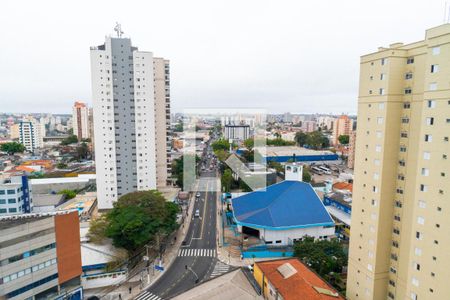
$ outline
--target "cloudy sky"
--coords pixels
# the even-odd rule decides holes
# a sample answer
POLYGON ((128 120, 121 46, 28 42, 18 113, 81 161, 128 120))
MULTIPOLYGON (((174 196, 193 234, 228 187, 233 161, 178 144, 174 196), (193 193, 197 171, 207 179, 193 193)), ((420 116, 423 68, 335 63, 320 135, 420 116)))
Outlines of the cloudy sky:
POLYGON ((2 0, 0 11, 1 38, 0 51, 0 112, 37 112, 70 113, 72 103, 76 100, 91 102, 89 46, 103 44, 105 35, 112 34, 115 22, 119 20, 125 33, 140 50, 152 51, 156 55, 171 59, 171 84, 172 106, 174 110, 196 107, 250 107, 266 108, 273 112, 311 113, 315 112, 356 113, 359 67, 359 56, 375 51, 377 47, 400 41, 406 43, 423 39, 425 29, 443 24, 445 0, 374 0, 308 1, 224 0, 98 1, 32 1, 2 0))

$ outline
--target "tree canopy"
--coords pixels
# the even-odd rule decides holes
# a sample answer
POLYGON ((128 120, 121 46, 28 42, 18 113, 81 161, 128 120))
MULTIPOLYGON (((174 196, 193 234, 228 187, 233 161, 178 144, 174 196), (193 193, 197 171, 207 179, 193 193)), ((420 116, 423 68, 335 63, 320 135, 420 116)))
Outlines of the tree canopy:
POLYGON ((269 146, 291 146, 295 145, 295 143, 294 141, 290 141, 284 140, 280 137, 273 139, 267 139, 266 144, 269 146))
POLYGON ((20 153, 24 152, 26 148, 25 147, 23 144, 15 142, 8 142, 10 143, 5 143, 0 146, 0 150, 9 154, 10 155, 12 155, 16 153, 20 153))
POLYGON ((170 233, 177 228, 176 217, 180 207, 172 202, 167 202, 160 192, 153 190, 130 193, 120 197, 114 205, 113 209, 107 213, 106 218, 107 225, 105 227, 106 236, 112 238, 114 246, 125 248, 129 251, 133 251, 141 247, 150 242, 154 242, 157 235, 162 235, 170 233))
POLYGON ((213 151, 215 152, 219 150, 221 150, 228 151, 230 147, 230 143, 225 139, 224 140, 223 138, 216 141, 211 144, 213 151))
POLYGON ((68 200, 72 199, 76 197, 76 192, 73 190, 65 189, 58 192, 58 194, 62 194, 65 195, 65 199, 68 200))
POLYGON ((62 145, 66 145, 73 144, 78 142, 78 140, 77 136, 72 134, 73 135, 70 135, 66 138, 62 140, 60 144, 62 145))
POLYGON ((230 192, 233 179, 232 175, 232 171, 230 169, 226 169, 221 177, 222 190, 225 192, 230 192))
MULTIPOLYGON (((176 178, 176 183, 179 187, 183 188, 184 170, 184 158, 185 156, 184 155, 179 158, 174 160, 172 163, 172 173, 175 178, 176 178)), ((195 158, 195 162, 196 164, 200 161, 200 157, 196 155, 195 158)))
POLYGON ((297 132, 294 139, 299 146, 304 147, 308 147, 316 150, 321 149, 328 148, 330 145, 328 138, 320 131, 315 131, 307 133, 301 132, 297 132))
POLYGON ((336 239, 328 240, 316 240, 312 237, 306 237, 301 241, 294 243, 294 255, 304 262, 314 270, 321 276, 324 277, 331 272, 341 273, 343 267, 347 265, 347 257, 340 242, 336 239))
POLYGON ((338 138, 339 143, 343 145, 345 145, 349 144, 349 135, 340 135, 338 138))

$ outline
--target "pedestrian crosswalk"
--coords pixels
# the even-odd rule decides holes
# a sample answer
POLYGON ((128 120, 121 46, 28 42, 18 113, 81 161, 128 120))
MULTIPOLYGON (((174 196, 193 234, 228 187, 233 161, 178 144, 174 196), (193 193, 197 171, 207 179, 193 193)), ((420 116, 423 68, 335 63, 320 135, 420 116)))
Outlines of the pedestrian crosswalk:
POLYGON ((226 273, 230 270, 230 266, 225 264, 218 260, 210 276, 212 278, 213 278, 222 274, 226 273))
POLYGON ((158 296, 147 291, 144 291, 144 292, 138 295, 135 299, 136 300, 161 300, 162 298, 158 296))
POLYGON ((178 253, 178 256, 184 256, 203 257, 215 257, 216 253, 215 254, 215 249, 180 249, 178 253))

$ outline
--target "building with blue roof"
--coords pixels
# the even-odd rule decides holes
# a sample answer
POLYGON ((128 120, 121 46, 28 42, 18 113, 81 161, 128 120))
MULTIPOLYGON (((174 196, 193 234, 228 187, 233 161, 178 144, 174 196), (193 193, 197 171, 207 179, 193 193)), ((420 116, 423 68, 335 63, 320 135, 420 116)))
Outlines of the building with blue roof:
POLYGON ((268 245, 289 245, 307 235, 317 238, 327 238, 334 235, 335 231, 334 227, 335 223, 317 194, 310 184, 300 181, 302 171, 296 171, 298 175, 289 171, 294 172, 294 168, 288 169, 292 166, 286 166, 286 177, 288 180, 269 186, 264 190, 255 191, 232 199, 233 218, 237 225, 239 231, 246 235, 254 236, 262 240, 268 245))

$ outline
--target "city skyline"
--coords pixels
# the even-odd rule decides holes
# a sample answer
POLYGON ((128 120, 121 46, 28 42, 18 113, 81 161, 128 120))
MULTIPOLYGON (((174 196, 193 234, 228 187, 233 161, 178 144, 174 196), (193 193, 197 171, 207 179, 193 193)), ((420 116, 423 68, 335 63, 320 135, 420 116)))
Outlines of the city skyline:
MULTIPOLYGON (((1 97, 3 111, 18 112, 27 109, 30 113, 41 112, 43 104, 52 108, 51 113, 71 113, 67 108, 75 101, 83 101, 92 106, 91 86, 89 80, 89 57, 84 53, 107 33, 114 34, 113 28, 116 21, 121 21, 125 35, 144 47, 171 57, 173 73, 172 95, 173 111, 178 112, 187 107, 217 107, 226 101, 230 106, 241 107, 243 102, 246 107, 257 106, 279 113, 285 111, 275 104, 281 102, 293 112, 308 113, 319 111, 338 114, 343 113, 355 114, 358 82, 358 57, 364 53, 375 52, 378 46, 385 46, 398 41, 407 43, 421 38, 418 33, 423 28, 429 28, 443 23, 444 1, 422 3, 418 1, 408 2, 407 12, 403 2, 389 4, 389 11, 384 11, 382 4, 373 5, 351 2, 344 5, 337 3, 292 5, 280 6, 275 4, 250 2, 241 5, 238 12, 224 2, 187 4, 180 2, 172 5, 155 1, 149 9, 135 10, 132 4, 129 8, 118 5, 95 4, 90 11, 83 5, 70 7, 71 14, 34 15, 33 3, 24 8, 10 2, 3 11, 9 11, 8 15, 2 16, 4 26, 15 30, 4 32, 11 45, 0 49, 1 57, 11 57, 3 63, 1 97), (350 8, 356 13, 344 20, 339 16, 350 8), (80 14, 86 15, 86 22, 82 24, 77 21, 80 14), (420 12, 422 17, 413 21, 414 12, 420 12), (92 15, 101 7, 105 14, 92 15), (350 50, 346 45, 358 41, 350 50), (27 64, 23 63, 23 56, 28 56, 27 64), (332 25, 335 34, 328 34, 332 25), (409 23, 408 28, 399 25, 409 23), (176 24, 169 20, 177 19, 176 24)), ((43 2, 38 8, 49 6, 51 2, 43 2)))

